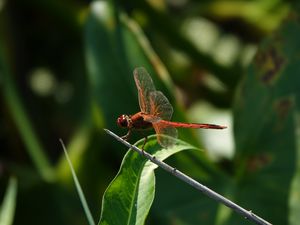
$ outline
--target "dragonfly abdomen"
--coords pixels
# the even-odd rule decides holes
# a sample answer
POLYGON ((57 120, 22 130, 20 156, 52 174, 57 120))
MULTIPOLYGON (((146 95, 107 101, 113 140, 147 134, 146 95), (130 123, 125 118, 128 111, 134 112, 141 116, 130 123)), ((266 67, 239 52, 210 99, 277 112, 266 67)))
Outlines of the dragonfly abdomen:
POLYGON ((165 126, 169 126, 181 128, 186 128, 203 129, 222 129, 226 128, 226 126, 222 126, 213 124, 209 124, 191 123, 174 122, 172 121, 160 120, 159 122, 165 125, 165 126))

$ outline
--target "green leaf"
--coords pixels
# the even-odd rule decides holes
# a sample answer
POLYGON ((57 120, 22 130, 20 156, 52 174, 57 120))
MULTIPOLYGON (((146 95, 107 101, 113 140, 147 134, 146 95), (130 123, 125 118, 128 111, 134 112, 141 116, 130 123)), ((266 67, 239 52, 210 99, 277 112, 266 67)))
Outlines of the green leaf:
MULTIPOLYGON (((296 131, 299 127, 297 116, 299 112, 300 77, 296 75, 300 70, 299 60, 300 48, 300 24, 292 17, 284 23, 279 31, 262 43, 251 66, 250 66, 237 95, 234 111, 235 125, 235 136, 237 151, 235 160, 237 167, 235 197, 237 203, 250 210, 273 223, 280 224, 288 224, 289 216, 294 217, 295 209, 290 212, 289 197, 293 192, 300 193, 298 189, 291 189, 292 178, 299 179, 299 172, 294 176, 299 163, 296 158, 299 153, 299 145, 296 140, 300 138, 296 131)), ((234 214, 228 224, 238 224, 242 222, 234 214)), ((299 197, 298 204, 294 204, 293 207, 299 207, 299 197)), ((294 188, 298 185, 295 182, 294 188)))
MULTIPOLYGON (((121 167, 117 175, 107 189, 104 195, 102 205, 102 211, 99 225, 110 224, 108 225, 121 224, 135 224, 137 225, 144 224, 146 217, 149 211, 154 198, 155 186, 155 179, 154 170, 157 166, 135 152, 129 150, 126 154, 122 162, 121 167)), ((144 149, 158 159, 163 160, 175 153, 185 150, 192 149, 196 149, 196 148, 184 142, 178 140, 177 144, 167 149, 162 149, 156 140, 156 136, 150 136, 144 149)), ((137 144, 141 146, 144 140, 137 142, 137 144)))
POLYGON ((17 190, 17 182, 16 178, 12 177, 11 177, 5 194, 3 202, 0 209, 0 225, 9 225, 13 224, 13 222, 15 211, 16 204, 17 190))

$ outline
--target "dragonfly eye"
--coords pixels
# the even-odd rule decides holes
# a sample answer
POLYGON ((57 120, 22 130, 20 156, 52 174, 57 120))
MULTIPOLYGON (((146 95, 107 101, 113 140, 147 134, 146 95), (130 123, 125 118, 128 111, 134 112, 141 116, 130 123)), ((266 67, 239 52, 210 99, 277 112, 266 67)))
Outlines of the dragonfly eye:
POLYGON ((118 117, 117 122, 118 126, 122 127, 126 127, 124 128, 128 127, 128 116, 124 115, 122 115, 118 117))

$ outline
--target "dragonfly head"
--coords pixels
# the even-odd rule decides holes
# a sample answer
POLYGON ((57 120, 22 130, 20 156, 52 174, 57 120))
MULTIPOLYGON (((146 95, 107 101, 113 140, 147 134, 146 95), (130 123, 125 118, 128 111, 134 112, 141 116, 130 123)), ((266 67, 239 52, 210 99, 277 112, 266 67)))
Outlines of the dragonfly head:
POLYGON ((120 116, 119 116, 117 120, 117 123, 119 127, 125 128, 129 128, 130 124, 131 124, 131 120, 129 116, 124 114, 120 116))

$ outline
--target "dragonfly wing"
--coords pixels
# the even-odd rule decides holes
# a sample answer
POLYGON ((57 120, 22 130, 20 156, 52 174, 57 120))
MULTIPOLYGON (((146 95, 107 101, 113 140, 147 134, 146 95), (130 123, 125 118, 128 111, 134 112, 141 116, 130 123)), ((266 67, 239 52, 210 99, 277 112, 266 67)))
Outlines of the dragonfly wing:
POLYGON ((153 124, 153 128, 155 129, 157 135, 157 139, 160 145, 166 148, 171 146, 175 144, 177 136, 178 136, 176 128, 169 126, 165 126, 158 122, 153 124))
POLYGON ((171 104, 170 104, 168 100, 162 92, 158 91, 155 91, 150 93, 150 115, 154 116, 152 117, 160 118, 167 121, 171 119, 173 112, 173 108, 171 104))
POLYGON ((147 114, 142 114, 143 119, 148 122, 155 123, 159 122, 160 120, 161 122, 161 118, 159 117, 147 114))
POLYGON ((142 67, 139 67, 134 70, 134 78, 138 91, 138 96, 141 112, 146 113, 150 113, 150 106, 149 97, 150 93, 155 91, 156 90, 154 85, 152 79, 146 70, 142 67))

